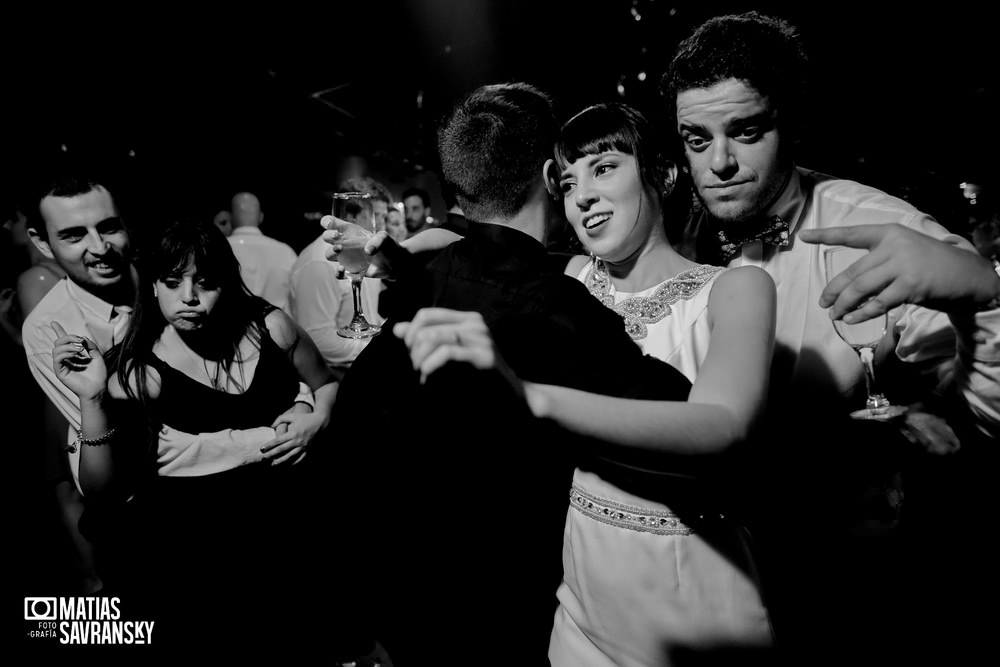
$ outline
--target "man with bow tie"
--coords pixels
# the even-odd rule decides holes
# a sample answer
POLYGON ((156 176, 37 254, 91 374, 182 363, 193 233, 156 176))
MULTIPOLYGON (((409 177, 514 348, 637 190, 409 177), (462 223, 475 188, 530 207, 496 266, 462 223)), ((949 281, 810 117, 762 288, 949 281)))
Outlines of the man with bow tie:
MULTIPOLYGON (((906 202, 865 185, 812 172, 794 165, 792 153, 803 119, 799 105, 805 98, 806 56, 792 25, 753 13, 710 19, 680 46, 662 85, 666 100, 672 100, 691 175, 719 252, 713 259, 730 266, 757 265, 774 277, 778 292, 777 348, 773 380, 777 390, 788 388, 806 403, 821 402, 824 409, 850 410, 843 400, 864 384, 856 353, 839 339, 830 321, 831 314, 841 316, 870 297, 879 297, 863 311, 864 319, 904 304, 934 303, 936 309, 907 307, 892 312, 899 335, 895 350, 902 361, 919 363, 955 357, 957 341, 976 353, 958 356, 958 364, 966 364, 953 390, 965 400, 979 431, 996 435, 1000 426, 1000 301, 1000 280, 976 254, 973 246, 906 202), (832 230, 861 225, 900 225, 889 239, 909 239, 914 231, 944 242, 949 248, 929 246, 911 264, 896 258, 891 266, 857 280, 829 314, 822 255, 825 244, 841 243, 842 233, 832 230), (955 247, 970 251, 957 259, 968 276, 965 286, 937 296, 933 290, 949 276, 930 274, 955 247), (921 275, 922 293, 902 289, 882 290, 908 270, 921 275), (954 326, 948 311, 976 312, 954 326), (737 44, 729 44, 734 35, 743 35, 737 44)), ((865 241, 876 260, 893 255, 882 239, 865 241)))
MULTIPOLYGON (((767 271, 776 283, 778 303, 775 359, 772 367, 771 430, 766 446, 781 454, 763 465, 795 469, 790 478, 815 480, 811 501, 804 505, 782 501, 795 516, 819 525, 827 516, 813 509, 817 503, 836 504, 818 480, 858 470, 860 461, 841 454, 862 441, 849 436, 859 425, 836 427, 864 394, 864 375, 856 352, 838 337, 830 318, 860 321, 891 311, 889 333, 880 351, 898 377, 910 378, 887 393, 893 402, 946 401, 950 424, 933 431, 940 438, 965 444, 988 442, 1000 433, 1000 279, 968 241, 950 232, 908 203, 860 183, 838 179, 801 168, 794 163, 792 151, 802 128, 808 60, 794 27, 781 20, 750 12, 709 19, 681 44, 660 85, 681 139, 703 212, 698 225, 715 248, 698 259, 731 266, 756 265, 767 271), (823 249, 835 243, 868 249, 869 254, 828 286, 823 267, 823 249)), ((795 606, 786 621, 822 624, 795 606)), ((883 442, 898 435, 890 424, 871 425, 883 442)), ((820 598, 820 591, 793 579, 787 588, 820 598)), ((931 437, 904 424, 911 439, 931 437)), ((802 635, 802 644, 819 645, 817 636, 802 635)), ((775 622, 778 642, 782 641, 781 615, 775 622)), ((811 481, 788 493, 809 492, 811 481)), ((814 580, 841 581, 818 572, 814 580)))

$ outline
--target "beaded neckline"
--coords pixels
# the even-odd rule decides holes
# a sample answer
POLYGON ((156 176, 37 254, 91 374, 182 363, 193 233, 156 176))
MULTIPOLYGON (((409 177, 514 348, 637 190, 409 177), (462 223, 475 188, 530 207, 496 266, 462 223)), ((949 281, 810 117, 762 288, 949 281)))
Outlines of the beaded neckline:
POLYGON ((591 269, 586 278, 585 283, 591 293, 604 305, 622 316, 625 322, 626 331, 633 340, 642 340, 648 335, 647 325, 655 324, 672 313, 672 305, 678 301, 694 298, 707 282, 725 268, 709 265, 700 265, 679 274, 660 284, 651 295, 630 297, 616 305, 614 301, 613 286, 605 264, 602 260, 595 258, 591 269))

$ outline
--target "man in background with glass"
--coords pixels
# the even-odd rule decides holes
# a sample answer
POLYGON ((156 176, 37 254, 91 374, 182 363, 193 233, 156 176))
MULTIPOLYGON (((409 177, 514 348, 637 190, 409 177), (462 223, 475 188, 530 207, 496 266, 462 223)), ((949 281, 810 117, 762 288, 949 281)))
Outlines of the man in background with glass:
MULTIPOLYGON (((867 186, 805 170, 793 164, 792 149, 802 131, 808 60, 795 29, 783 21, 752 13, 712 18, 682 42, 661 84, 670 119, 676 124, 705 216, 698 228, 709 233, 698 241, 699 259, 731 266, 754 265, 764 268, 775 280, 778 298, 777 341, 772 373, 771 432, 763 446, 770 452, 750 483, 768 489, 770 520, 781 512, 781 520, 762 524, 761 534, 769 540, 783 580, 773 587, 777 640, 828 650, 826 640, 837 637, 839 646, 857 647, 857 640, 843 640, 869 621, 859 612, 874 599, 848 596, 870 592, 849 586, 857 573, 842 550, 857 492, 901 465, 890 448, 902 432, 931 449, 979 448, 1000 434, 1000 279, 965 239, 953 234, 904 201, 867 186), (886 392, 894 403, 932 405, 895 420, 859 422, 846 419, 864 390, 864 374, 856 352, 837 335, 831 317, 851 324, 888 313, 887 334, 876 356, 882 360, 886 392), (825 275, 823 256, 825 246, 842 244, 871 251, 841 277, 825 275)), ((874 617, 892 623, 890 606, 874 617)))
MULTIPOLYGON (((355 314, 350 279, 338 276, 338 267, 325 259, 326 246, 321 237, 322 230, 318 230, 316 238, 302 250, 292 267, 290 275, 290 302, 293 318, 313 339, 327 363, 338 378, 342 377, 351 364, 368 343, 368 339, 352 339, 339 336, 336 331, 350 324, 355 314)), ((356 191, 370 194, 377 229, 384 229, 386 216, 393 197, 387 187, 371 178, 351 178, 340 184, 339 191, 356 191)), ((372 324, 380 324, 378 303, 382 285, 380 279, 368 278, 361 284, 361 299, 364 311, 372 324)))

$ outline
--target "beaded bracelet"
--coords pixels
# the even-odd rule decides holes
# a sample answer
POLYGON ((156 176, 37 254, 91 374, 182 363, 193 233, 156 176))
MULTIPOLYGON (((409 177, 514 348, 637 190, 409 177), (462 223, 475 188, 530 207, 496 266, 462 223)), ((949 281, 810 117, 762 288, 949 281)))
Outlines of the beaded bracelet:
POLYGON ((116 429, 112 427, 110 430, 98 437, 89 439, 82 436, 82 431, 78 430, 77 433, 77 438, 73 445, 73 449, 70 451, 75 451, 75 449, 82 445, 91 446, 99 446, 107 444, 110 440, 116 429))

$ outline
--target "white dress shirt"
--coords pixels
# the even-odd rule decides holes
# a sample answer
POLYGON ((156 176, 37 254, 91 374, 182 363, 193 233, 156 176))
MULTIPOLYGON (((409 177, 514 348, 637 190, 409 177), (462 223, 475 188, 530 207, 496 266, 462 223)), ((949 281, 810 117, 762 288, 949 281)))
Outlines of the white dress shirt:
MULTIPOLYGON (((785 362, 777 363, 772 383, 788 382, 794 396, 812 396, 817 383, 832 383, 842 396, 850 395, 864 385, 863 372, 856 353, 836 333, 826 310, 818 305, 825 284, 823 250, 828 247, 796 240, 797 230, 869 224, 897 223, 975 253, 974 247, 904 201, 867 186, 798 168, 776 203, 767 212, 767 216, 778 215, 790 223, 791 244, 786 248, 767 246, 758 241, 746 244, 728 266, 754 265, 765 269, 775 281, 777 292, 776 358, 785 362)), ((903 362, 953 364, 955 386, 976 416, 980 430, 995 433, 1000 426, 1000 309, 978 313, 966 323, 951 319, 947 314, 921 307, 903 306, 890 313, 899 337, 896 352, 903 362)))
POLYGON ((296 260, 296 255, 293 249, 286 244, 266 236, 258 228, 243 226, 234 229, 229 241, 240 264, 243 279, 250 291, 290 314, 289 303, 289 282, 291 269, 296 260))
MULTIPOLYGON (((337 265, 325 258, 326 243, 319 236, 303 250, 294 264, 291 274, 291 296, 292 316, 314 341, 328 365, 340 376, 364 348, 370 339, 349 339, 338 336, 336 330, 349 324, 353 317, 353 296, 349 279, 337 279, 337 265)), ((380 324, 385 320, 378 313, 378 295, 382 288, 380 279, 365 278, 362 282, 362 304, 367 320, 373 324, 380 324)))

